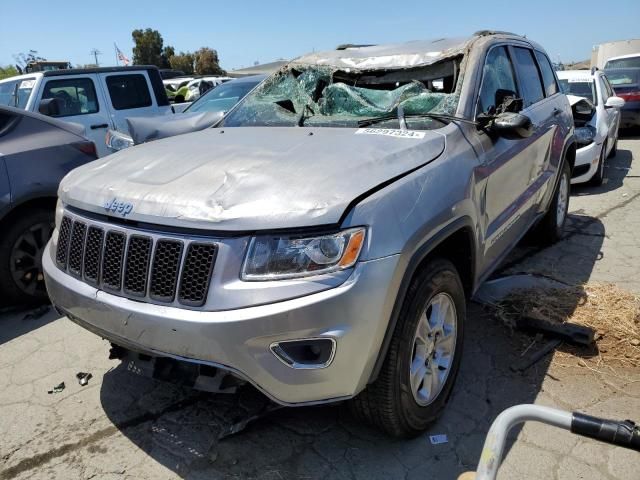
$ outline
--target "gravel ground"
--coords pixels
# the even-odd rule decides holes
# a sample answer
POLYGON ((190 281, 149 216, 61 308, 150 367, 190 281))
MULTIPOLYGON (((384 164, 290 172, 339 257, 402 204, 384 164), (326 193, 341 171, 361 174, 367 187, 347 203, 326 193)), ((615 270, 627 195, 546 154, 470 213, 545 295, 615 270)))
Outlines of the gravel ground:
MULTIPOLYGON (((503 409, 519 403, 537 403, 619 419, 640 417, 640 383, 628 379, 639 372, 620 371, 600 373, 564 360, 546 358, 523 374, 514 374, 508 367, 520 358, 528 337, 513 333, 484 314, 478 306, 471 303, 462 369, 447 412, 428 434, 448 434, 448 443, 432 446, 427 434, 411 441, 392 440, 373 429, 357 424, 343 406, 283 409, 252 423, 243 433, 218 441, 218 433, 234 420, 265 405, 263 399, 249 388, 235 395, 208 395, 134 376, 115 360, 108 360, 108 344, 51 311, 40 318, 24 318, 25 312, 0 313, 0 463, 0 479, 90 478, 111 479, 209 479, 226 478, 293 479, 362 478, 452 479, 476 465, 487 428, 503 409), (74 377, 79 370, 94 374, 88 386, 81 387, 74 377), (66 387, 61 393, 48 395, 47 391, 64 380, 66 387)), ((523 243, 506 261, 501 273, 536 272, 568 282, 610 281, 640 294, 640 167, 632 165, 632 159, 640 157, 640 138, 620 140, 618 155, 609 162, 607 183, 599 188, 575 187, 570 206, 570 223, 568 237, 554 247, 541 250, 523 243)), ((640 479, 640 454, 610 447, 541 425, 529 424, 513 433, 500 478, 565 479, 640 479)))

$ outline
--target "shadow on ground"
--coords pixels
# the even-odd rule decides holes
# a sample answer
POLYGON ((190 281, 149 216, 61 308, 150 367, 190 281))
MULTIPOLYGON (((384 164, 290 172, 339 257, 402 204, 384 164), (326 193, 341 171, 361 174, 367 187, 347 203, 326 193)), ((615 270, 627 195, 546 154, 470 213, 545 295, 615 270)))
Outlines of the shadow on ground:
MULTIPOLYGON (((488 427, 498 414, 511 405, 534 402, 547 372, 549 357, 544 358, 522 373, 514 373, 509 367, 522 360, 522 353, 533 337, 514 332, 488 315, 478 304, 470 303, 462 367, 449 404, 443 416, 427 434, 412 440, 396 440, 354 420, 345 405, 281 409, 257 420, 241 433, 218 441, 218 434, 231 423, 264 406, 266 399, 250 388, 233 395, 210 395, 135 376, 122 365, 106 374, 101 389, 101 402, 108 417, 131 441, 147 454, 183 478, 258 478, 263 479, 386 478, 454 479, 462 472, 476 467, 488 427), (448 443, 432 446, 429 434, 447 434, 448 443)), ((571 215, 567 237, 552 248, 540 249, 526 241, 512 253, 503 270, 534 272, 573 284, 586 282, 593 267, 601 256, 601 246, 605 234, 603 224, 596 218, 579 215, 571 215), (556 275, 557 271, 567 272, 564 278, 556 275)), ((576 305, 582 300, 576 294, 576 305)))
POLYGON ((8 342, 16 338, 42 327, 60 317, 50 305, 45 304, 38 306, 17 306, 0 308, 0 338, 0 345, 8 342))

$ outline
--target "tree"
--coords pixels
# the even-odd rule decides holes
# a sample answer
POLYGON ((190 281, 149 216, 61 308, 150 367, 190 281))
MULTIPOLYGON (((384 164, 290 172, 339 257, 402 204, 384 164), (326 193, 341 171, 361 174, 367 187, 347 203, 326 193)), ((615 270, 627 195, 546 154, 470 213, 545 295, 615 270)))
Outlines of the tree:
POLYGON ((171 68, 170 61, 171 57, 175 56, 175 51, 174 47, 170 46, 166 46, 163 50, 162 55, 162 66, 159 68, 171 68))
POLYGON ((19 73, 17 69, 13 66, 8 66, 6 67, 0 67, 0 80, 6 78, 14 76, 19 75, 19 73))
POLYGON ((170 65, 172 69, 184 71, 183 72, 188 75, 192 75, 194 72, 194 61, 195 63, 194 55, 188 52, 180 52, 180 54, 171 56, 169 59, 170 65))
POLYGON ((39 56, 37 50, 29 50, 28 53, 22 53, 14 54, 13 57, 16 62, 16 66, 23 71, 28 64, 32 62, 41 61, 46 61, 46 59, 39 56))
POLYGON ((142 65, 155 65, 162 68, 164 63, 163 60, 163 39, 160 33, 156 30, 148 28, 144 30, 138 29, 132 31, 132 38, 134 42, 133 55, 133 64, 142 65))
POLYGON ((201 75, 224 75, 226 72, 220 67, 218 54, 216 50, 206 47, 202 47, 194 53, 195 61, 195 73, 201 75))

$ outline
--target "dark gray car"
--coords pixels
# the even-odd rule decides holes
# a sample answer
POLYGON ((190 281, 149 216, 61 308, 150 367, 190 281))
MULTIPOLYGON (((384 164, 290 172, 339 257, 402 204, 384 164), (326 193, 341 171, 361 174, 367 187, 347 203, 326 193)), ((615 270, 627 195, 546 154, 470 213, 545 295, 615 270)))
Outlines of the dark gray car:
POLYGON ((460 364, 465 324, 465 302, 530 228, 536 226, 540 242, 549 243, 561 238, 568 208, 570 179, 576 151, 571 107, 541 46, 525 38, 506 33, 480 32, 471 36, 317 52, 296 59, 255 88, 213 128, 137 146, 73 171, 62 181, 60 193, 63 212, 43 260, 49 296, 72 320, 123 348, 113 350, 125 358, 131 370, 161 373, 170 362, 179 363, 182 381, 210 391, 229 391, 241 381, 250 383, 283 405, 317 404, 350 399, 359 416, 398 436, 418 435, 439 415, 447 402, 460 364))
POLYGON ((46 299, 41 262, 42 252, 53 230, 55 208, 58 184, 63 177, 74 168, 96 159, 95 145, 83 136, 83 127, 13 108, 0 106, 0 232, 0 302, 4 304, 36 301, 46 299))

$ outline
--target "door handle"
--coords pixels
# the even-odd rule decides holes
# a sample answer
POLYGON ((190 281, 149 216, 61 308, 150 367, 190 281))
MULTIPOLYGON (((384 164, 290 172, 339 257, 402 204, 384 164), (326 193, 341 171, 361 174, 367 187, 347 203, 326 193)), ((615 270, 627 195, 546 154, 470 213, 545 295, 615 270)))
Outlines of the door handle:
POLYGON ((91 125, 90 127, 92 130, 104 128, 108 128, 108 124, 104 123, 106 124, 99 124, 91 125))
POLYGON ((562 112, 562 110, 558 108, 554 108, 553 111, 553 115, 556 116, 560 115, 562 112))

